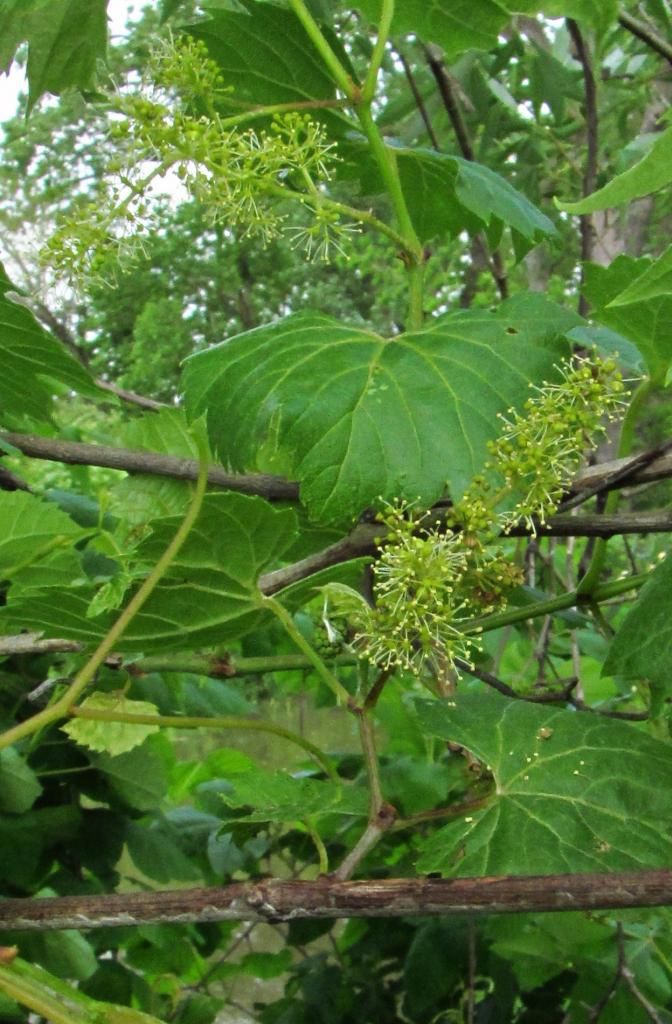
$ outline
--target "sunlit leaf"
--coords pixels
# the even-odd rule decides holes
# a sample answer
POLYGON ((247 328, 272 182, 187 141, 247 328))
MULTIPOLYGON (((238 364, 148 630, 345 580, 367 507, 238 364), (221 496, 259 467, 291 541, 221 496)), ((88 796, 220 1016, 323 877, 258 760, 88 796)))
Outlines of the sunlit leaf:
MULTIPOLYGON (((113 756, 125 753, 142 744, 149 735, 159 731, 158 725, 96 720, 76 717, 61 727, 75 742, 93 751, 105 752, 113 756)), ((140 715, 157 715, 157 707, 146 701, 129 700, 122 694, 97 692, 92 694, 83 701, 80 707, 87 710, 140 715)))

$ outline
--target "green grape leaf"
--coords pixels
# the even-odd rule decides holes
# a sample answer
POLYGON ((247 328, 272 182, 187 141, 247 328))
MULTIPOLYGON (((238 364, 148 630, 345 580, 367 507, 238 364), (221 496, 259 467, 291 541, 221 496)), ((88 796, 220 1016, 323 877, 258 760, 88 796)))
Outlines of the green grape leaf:
POLYGON ((651 264, 646 258, 636 259, 622 255, 605 268, 591 263, 585 266, 584 294, 593 309, 593 316, 601 323, 629 339, 641 353, 651 379, 656 383, 662 384, 672 361, 672 334, 668 328, 672 318, 672 294, 665 294, 624 305, 617 305, 613 303, 651 264))
POLYGON ((108 753, 92 753, 89 757, 94 767, 105 775, 110 788, 116 797, 124 804, 135 809, 148 812, 156 809, 167 794, 169 782, 166 766, 159 752, 153 746, 150 738, 150 742, 125 753, 114 756, 108 753))
POLYGON ((42 787, 35 773, 14 748, 11 747, 0 751, 0 812, 5 813, 22 814, 29 810, 42 792, 42 787))
POLYGON ((561 914, 491 916, 486 925, 488 936, 493 942, 493 950, 511 964, 519 984, 525 992, 541 986, 549 979, 557 975, 569 961, 581 956, 596 960, 605 955, 613 960, 613 932, 611 924, 605 920, 594 920, 584 913, 565 913, 561 914))
POLYGON ((71 548, 73 544, 84 536, 84 532, 71 518, 52 503, 46 502, 29 493, 19 491, 4 492, 0 493, 0 513, 2 517, 2 532, 0 536, 0 579, 11 579, 31 567, 49 574, 49 565, 53 566, 55 556, 64 555, 69 565, 72 556, 70 551, 62 551, 66 547, 71 548))
MULTIPOLYGON (((83 981, 92 975, 99 965, 92 946, 81 933, 69 929, 56 932, 27 933, 21 941, 21 954, 31 963, 40 964, 40 981, 49 979, 47 983, 47 992, 51 987, 49 975, 45 972, 50 971, 58 978, 83 981)), ((41 890, 40 898, 58 895, 52 890, 41 890)), ((31 978, 31 988, 34 982, 31 978)))
MULTIPOLYGON (((135 865, 145 876, 163 884, 169 884, 178 881, 194 881, 202 879, 202 874, 195 863, 179 845, 179 836, 165 819, 160 819, 146 826, 130 821, 127 825, 127 844, 128 852, 135 865)), ((217 827, 220 822, 214 818, 210 828, 217 827)))
POLYGON ((59 341, 40 326, 28 309, 10 299, 7 294, 12 291, 13 285, 0 262, 0 362, 2 366, 0 377, 0 408, 4 417, 20 423, 25 416, 39 423, 49 422, 55 383, 94 398, 99 398, 101 394, 87 370, 74 357, 70 355, 59 341))
POLYGON ((90 88, 94 82, 97 61, 105 59, 107 44, 107 0, 5 0, 0 10, 0 70, 9 71, 16 49, 24 41, 28 42, 27 73, 29 86, 28 111, 45 92, 59 94, 67 87, 90 88))
POLYGON ((358 817, 366 817, 368 810, 368 797, 366 789, 291 775, 281 772, 266 772, 258 770, 232 780, 233 793, 221 793, 223 801, 230 807, 251 809, 240 815, 240 820, 247 822, 291 822, 332 814, 340 814, 358 817))
POLYGON ((226 85, 233 85, 232 102, 242 101, 257 104, 276 104, 334 98, 335 85, 303 27, 293 12, 274 5, 241 0, 244 13, 208 8, 208 19, 189 27, 189 33, 207 45, 209 56, 220 68, 226 85))
POLYGON ((640 592, 637 599, 619 626, 611 644, 603 669, 603 675, 618 675, 627 678, 646 678, 669 691, 672 680, 672 559, 668 558, 659 565, 640 592))
MULTIPOLYGON (((231 640, 257 626, 264 615, 256 580, 266 569, 273 568, 296 537, 296 516, 291 509, 277 510, 260 498, 228 493, 206 495, 198 519, 175 560, 125 632, 118 647, 126 652, 143 652, 198 649, 231 640)), ((46 637, 63 636, 84 643, 98 642, 109 629, 116 616, 108 612, 92 617, 87 614, 96 590, 87 586, 55 593, 33 592, 12 601, 11 589, 7 607, 0 609, 0 630, 21 629, 43 632, 46 637)), ((172 516, 152 522, 152 533, 134 550, 135 567, 147 569, 156 563, 180 526, 182 516, 172 516)))
POLYGON ((646 269, 609 303, 612 308, 672 295, 672 245, 656 260, 647 264, 646 269))
POLYGON ((560 209, 573 214, 585 214, 623 204, 655 192, 672 182, 672 127, 669 127, 657 137, 648 153, 633 166, 613 179, 605 186, 586 198, 576 202, 562 203, 556 200, 556 204, 560 209))
MULTIPOLYGON (((520 259, 538 242, 557 233, 553 223, 500 175, 480 163, 422 148, 411 149, 388 144, 388 152, 394 157, 410 215, 421 241, 428 241, 440 235, 456 237, 464 230, 474 234, 485 229, 490 245, 495 246, 500 242, 504 226, 510 226, 516 259, 520 259)), ((377 195, 385 190, 377 168, 363 142, 352 140, 340 147, 349 167, 353 164, 364 194, 377 195)))
POLYGON ((672 850, 669 822, 672 815, 672 766, 667 745, 633 726, 608 718, 508 699, 492 692, 471 692, 446 701, 426 700, 417 702, 419 721, 428 734, 462 745, 486 765, 494 780, 495 791, 478 807, 469 810, 422 842, 418 871, 460 875, 541 874, 663 867, 669 863, 672 850))
MULTIPOLYGON (((535 14, 541 11, 548 17, 572 17, 585 21, 602 31, 615 20, 617 12, 616 0, 523 0, 479 0, 478 4, 465 0, 405 0, 397 4, 392 25, 392 35, 411 33, 420 37, 423 41, 438 44, 443 50, 449 63, 460 54, 469 49, 489 50, 496 44, 498 36, 511 20, 513 13, 535 14)), ((373 26, 379 23, 381 11, 381 0, 357 0, 355 5, 373 26)))
MULTIPOLYGON (((159 731, 159 726, 155 724, 135 724, 124 722, 97 720, 76 717, 61 728, 78 744, 94 751, 105 752, 114 757, 127 752, 142 744, 148 736, 159 731)), ((129 700, 123 694, 113 693, 94 692, 83 701, 80 707, 87 710, 140 715, 155 715, 159 712, 155 705, 145 701, 129 700)))
POLYGON ((616 21, 618 13, 618 5, 616 0, 507 0, 507 7, 516 13, 533 15, 540 12, 548 18, 554 17, 573 18, 581 22, 585 22, 593 27, 599 32, 603 32, 616 21))
MULTIPOLYGON (((499 32, 509 22, 511 15, 506 5, 495 0, 479 0, 478 5, 471 0, 405 0, 397 4, 391 30, 394 35, 413 33, 427 42, 433 42, 442 47, 448 60, 469 49, 489 49, 496 43, 499 32)), ((372 24, 378 24, 381 10, 381 0, 357 0, 355 5, 372 24)))
POLYGON ((188 408, 195 417, 205 412, 212 446, 235 469, 277 470, 279 464, 301 481, 301 498, 316 522, 348 522, 379 499, 397 496, 429 506, 443 493, 447 481, 452 494, 458 498, 486 459, 488 443, 498 431, 498 414, 523 403, 529 393, 529 383, 548 376, 560 349, 548 340, 549 323, 539 323, 536 332, 521 307, 502 305, 496 315, 485 311, 449 315, 421 332, 405 334, 388 341, 372 332, 319 315, 296 314, 277 324, 246 332, 187 360, 184 381, 188 408))

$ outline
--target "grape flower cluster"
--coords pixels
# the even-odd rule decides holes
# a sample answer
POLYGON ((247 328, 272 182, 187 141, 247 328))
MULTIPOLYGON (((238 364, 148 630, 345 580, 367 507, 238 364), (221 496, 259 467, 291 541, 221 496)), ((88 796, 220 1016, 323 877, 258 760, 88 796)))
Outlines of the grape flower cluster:
POLYGON ((331 613, 344 615, 351 625, 353 649, 383 670, 401 669, 417 674, 440 665, 455 669, 461 661, 469 661, 478 641, 472 619, 505 607, 510 590, 522 582, 521 570, 493 542, 521 519, 533 533, 555 509, 584 456, 604 427, 605 420, 614 419, 624 403, 624 385, 614 359, 574 357, 558 367, 558 381, 538 386, 519 412, 512 410, 502 419, 503 431, 491 444, 487 465, 443 520, 430 518, 432 513, 417 511, 400 501, 385 506, 378 517, 386 531, 373 571, 373 606, 355 591, 336 583, 324 587, 325 621, 331 613))
POLYGON ((258 129, 246 122, 255 117, 254 111, 225 116, 218 111, 228 94, 218 67, 209 57, 205 44, 186 35, 160 46, 150 62, 148 77, 138 87, 118 91, 112 100, 109 133, 117 148, 99 195, 62 222, 44 249, 43 259, 76 283, 114 283, 118 274, 128 269, 145 252, 152 229, 152 202, 158 183, 172 175, 180 181, 185 193, 202 204, 212 222, 238 228, 242 235, 254 235, 266 244, 287 229, 281 200, 292 199, 310 213, 308 226, 291 228, 294 245, 303 245, 308 258, 325 260, 341 248, 339 239, 357 228, 344 222, 328 202, 326 187, 333 174, 336 145, 327 138, 324 127, 304 113, 292 112, 275 114, 267 128, 258 129))

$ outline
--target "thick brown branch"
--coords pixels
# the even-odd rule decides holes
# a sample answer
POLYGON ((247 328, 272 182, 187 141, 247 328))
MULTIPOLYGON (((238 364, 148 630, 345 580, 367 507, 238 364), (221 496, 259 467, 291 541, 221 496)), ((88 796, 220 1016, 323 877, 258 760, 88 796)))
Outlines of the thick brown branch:
MULTIPOLYGON (((540 526, 538 531, 540 536, 593 537, 607 538, 618 535, 672 532, 672 512, 664 510, 647 513, 622 513, 573 516, 566 514, 558 514, 549 518, 546 528, 540 526)), ((531 532, 523 523, 511 529, 509 536, 525 536, 531 532)))
POLYGON ((13 930, 83 929, 134 925, 142 922, 163 923, 207 922, 229 920, 278 922, 302 918, 325 919, 360 917, 399 917, 414 915, 482 914, 610 909, 672 905, 672 870, 663 870, 606 874, 568 874, 541 876, 485 877, 452 879, 410 878, 379 880, 339 881, 326 876, 315 881, 270 881, 237 883, 212 888, 103 895, 0 900, 0 926, 13 930))
MULTIPOLYGON (((0 437, 18 449, 28 457, 71 464, 99 466, 134 473, 141 473, 164 476, 184 480, 196 480, 198 475, 198 464, 197 460, 144 451, 137 451, 9 432, 2 432, 0 437)), ((228 473, 221 467, 211 466, 208 475, 209 485, 264 497, 272 501, 283 500, 298 501, 298 484, 275 476, 259 474, 249 475, 236 475, 228 473)))
MULTIPOLYGON (((194 460, 151 452, 109 447, 12 432, 0 432, 0 442, 3 438, 27 457, 70 464, 101 466, 131 473, 142 473, 196 481, 199 464, 194 460)), ((672 476, 672 452, 650 461, 651 457, 666 447, 667 443, 652 451, 643 453, 633 458, 617 460, 586 468, 576 475, 571 488, 572 493, 595 492, 620 486, 649 483, 672 476)), ((209 473, 209 483, 214 486, 262 496, 270 500, 299 501, 299 484, 281 477, 261 474, 238 475, 227 473, 222 467, 212 466, 209 473)), ((337 558, 332 564, 345 559, 337 558)))

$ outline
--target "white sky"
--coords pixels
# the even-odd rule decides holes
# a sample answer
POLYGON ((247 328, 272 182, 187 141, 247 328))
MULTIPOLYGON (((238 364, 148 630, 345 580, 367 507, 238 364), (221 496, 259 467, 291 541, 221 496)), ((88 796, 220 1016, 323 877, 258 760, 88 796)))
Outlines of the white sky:
MULTIPOLYGON (((25 76, 24 69, 16 65, 12 65, 9 75, 0 74, 0 123, 15 115, 19 92, 25 88, 25 76)), ((123 34, 128 17, 138 13, 143 4, 132 0, 108 0, 108 19, 110 23, 110 33, 113 38, 123 34)))

